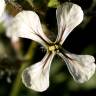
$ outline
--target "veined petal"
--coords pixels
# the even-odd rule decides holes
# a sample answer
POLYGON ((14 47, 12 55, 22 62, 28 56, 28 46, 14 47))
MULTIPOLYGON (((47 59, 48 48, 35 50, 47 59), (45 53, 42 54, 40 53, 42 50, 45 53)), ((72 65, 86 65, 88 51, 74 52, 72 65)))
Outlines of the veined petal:
POLYGON ((59 6, 56 11, 57 20, 58 28, 58 35, 56 41, 56 42, 60 42, 61 46, 71 31, 78 25, 82 22, 83 18, 83 12, 80 6, 72 3, 71 2, 67 2, 65 3, 64 4, 59 6))
POLYGON ((31 39, 42 44, 42 45, 46 46, 46 43, 50 43, 51 42, 46 36, 43 32, 42 30, 40 21, 38 16, 35 12, 31 11, 23 11, 19 13, 18 13, 12 21, 11 25, 9 26, 8 31, 13 33, 13 35, 17 35, 15 36, 25 38, 31 39))
POLYGON ((64 54, 60 53, 58 54, 63 58, 66 63, 69 70, 69 71, 73 77, 75 81, 79 83, 83 83, 87 81, 92 77, 95 72, 96 66, 94 62, 95 62, 95 60, 93 56, 89 55, 77 55, 69 53, 68 53, 65 55, 69 57, 68 58, 62 55, 64 54))
POLYGON ((29 67, 24 70, 22 76, 22 80, 25 86, 36 91, 37 91, 41 92, 46 90, 49 86, 49 74, 51 63, 55 54, 56 53, 47 53, 43 59, 39 62, 29 67))
POLYGON ((5 9, 5 7, 6 5, 4 0, 0 0, 0 17, 2 15, 5 9))

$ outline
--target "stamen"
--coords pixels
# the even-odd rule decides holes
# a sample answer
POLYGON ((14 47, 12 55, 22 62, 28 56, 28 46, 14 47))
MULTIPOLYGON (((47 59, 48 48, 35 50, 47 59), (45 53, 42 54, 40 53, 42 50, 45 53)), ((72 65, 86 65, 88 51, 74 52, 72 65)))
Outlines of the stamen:
POLYGON ((54 52, 60 51, 59 50, 59 45, 55 44, 54 44, 48 47, 48 49, 49 51, 54 52))
POLYGON ((54 46, 49 46, 49 51, 55 51, 55 46, 53 45, 54 46))

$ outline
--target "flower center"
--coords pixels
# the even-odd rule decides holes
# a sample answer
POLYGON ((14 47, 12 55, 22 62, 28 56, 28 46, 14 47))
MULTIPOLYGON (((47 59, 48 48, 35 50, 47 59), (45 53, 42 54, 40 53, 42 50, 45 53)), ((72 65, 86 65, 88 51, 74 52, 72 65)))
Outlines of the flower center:
POLYGON ((55 44, 54 44, 48 47, 48 49, 49 51, 54 52, 56 51, 57 53, 59 50, 59 45, 55 44))

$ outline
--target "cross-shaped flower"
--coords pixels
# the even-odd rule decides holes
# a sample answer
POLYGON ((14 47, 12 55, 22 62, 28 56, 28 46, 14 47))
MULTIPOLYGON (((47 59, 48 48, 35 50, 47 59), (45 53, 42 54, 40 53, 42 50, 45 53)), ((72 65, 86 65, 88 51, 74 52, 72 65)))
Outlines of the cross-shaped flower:
POLYGON ((55 55, 58 54, 66 63, 69 70, 75 81, 82 83, 90 79, 90 78, 93 74, 95 71, 95 60, 93 56, 87 55, 79 55, 73 54, 63 49, 62 46, 63 43, 71 31, 78 25, 82 22, 83 18, 83 12, 80 6, 77 5, 72 3, 66 2, 58 7, 56 11, 57 20, 58 28, 58 34, 56 39, 55 42, 53 42, 47 38, 45 34, 43 33, 38 15, 35 12, 31 11, 23 11, 16 15, 16 16, 13 20, 13 22, 11 26, 9 27, 8 31, 12 32, 14 36, 31 39, 43 45, 47 51, 43 59, 39 62, 33 65, 32 65, 24 70, 22 76, 22 80, 26 87, 27 87, 36 91, 37 91, 41 92, 46 90, 49 86, 49 74, 51 63, 55 55))

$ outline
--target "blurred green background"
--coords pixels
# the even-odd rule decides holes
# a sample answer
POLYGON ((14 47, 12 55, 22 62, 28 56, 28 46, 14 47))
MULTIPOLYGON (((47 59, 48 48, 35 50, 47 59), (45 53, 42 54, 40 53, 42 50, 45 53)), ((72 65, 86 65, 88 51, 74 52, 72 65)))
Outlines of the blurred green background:
MULTIPOLYGON (((43 47, 39 44, 33 41, 27 39, 23 39, 21 38, 19 42, 19 48, 15 49, 10 39, 6 35, 6 27, 3 26, 3 23, 0 23, 0 96, 96 96, 96 74, 94 74, 94 75, 90 80, 83 84, 79 84, 74 81, 67 68, 65 63, 64 62, 60 57, 56 56, 55 57, 52 63, 52 65, 50 73, 50 87, 45 92, 39 93, 29 89, 25 87, 22 83, 21 76, 22 72, 26 67, 35 63, 39 61, 44 57, 45 51, 43 47), (24 61, 23 60, 24 58, 29 59, 24 61)), ((81 6, 84 11, 84 19, 82 23, 72 31, 72 32, 68 37, 64 43, 63 46, 65 49, 73 53, 80 54, 88 54, 93 55, 96 59, 96 34, 95 36, 96 30, 96 0, 70 0, 68 1, 70 1, 77 4, 81 6)), ((57 35, 57 30, 56 11, 56 7, 61 4, 67 1, 69 0, 67 0, 15 0, 15 2, 21 5, 24 10, 30 10, 34 11, 39 15, 42 25, 42 27, 44 31, 50 39, 55 40, 55 39, 57 35)), ((14 16, 18 13, 18 9, 14 8, 14 6, 10 4, 8 4, 6 8, 7 11, 10 16, 14 16)))

